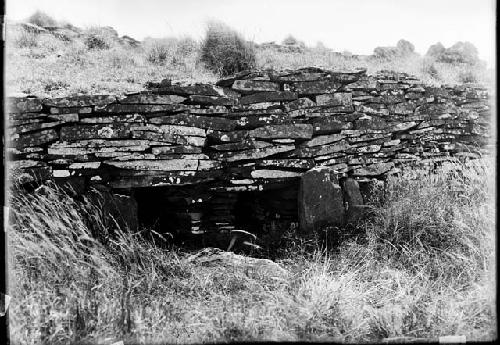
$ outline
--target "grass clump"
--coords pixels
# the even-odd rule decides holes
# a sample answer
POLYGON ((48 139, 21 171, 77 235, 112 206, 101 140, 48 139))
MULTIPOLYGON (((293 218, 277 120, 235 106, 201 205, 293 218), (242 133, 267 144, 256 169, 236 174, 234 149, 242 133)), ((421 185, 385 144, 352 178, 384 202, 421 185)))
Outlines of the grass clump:
POLYGON ((239 33, 223 23, 219 22, 209 22, 207 29, 206 36, 201 45, 201 60, 208 68, 221 76, 227 76, 245 70, 254 68, 256 64, 255 49, 252 43, 244 40, 239 33))

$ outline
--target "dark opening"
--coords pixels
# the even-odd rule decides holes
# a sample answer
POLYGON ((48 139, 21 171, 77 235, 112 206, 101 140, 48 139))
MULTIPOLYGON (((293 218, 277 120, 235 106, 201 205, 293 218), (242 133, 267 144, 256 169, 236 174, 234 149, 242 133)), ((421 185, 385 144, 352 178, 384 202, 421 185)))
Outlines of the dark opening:
POLYGON ((138 204, 138 215, 140 227, 152 229, 161 234, 170 234, 174 243, 190 246, 214 246, 226 249, 231 236, 231 230, 239 229, 254 233, 259 240, 271 234, 276 236, 285 228, 298 221, 297 199, 298 185, 294 184, 289 186, 269 190, 252 192, 215 192, 210 190, 208 186, 182 186, 143 188, 136 189, 134 194, 138 204))

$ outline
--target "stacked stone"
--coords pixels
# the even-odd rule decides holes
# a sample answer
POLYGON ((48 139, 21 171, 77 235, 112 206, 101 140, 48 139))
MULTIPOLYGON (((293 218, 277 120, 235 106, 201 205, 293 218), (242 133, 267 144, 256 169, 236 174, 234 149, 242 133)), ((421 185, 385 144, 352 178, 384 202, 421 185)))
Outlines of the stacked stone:
MULTIPOLYGON (((9 98, 9 132, 14 182, 23 183, 48 179, 81 179, 87 184, 104 184, 115 190, 178 185, 207 184, 209 191, 221 195, 246 191, 264 191, 295 183, 304 172, 319 166, 329 166, 341 177, 350 177, 361 182, 384 177, 409 166, 422 165, 432 166, 452 157, 478 158, 487 147, 491 114, 486 89, 477 85, 430 87, 408 74, 385 71, 367 77, 365 70, 331 71, 315 68, 305 68, 291 71, 246 71, 212 84, 179 85, 166 82, 155 85, 149 90, 125 96, 96 95, 46 99, 31 98, 9 98)), ((226 226, 232 222, 230 214, 213 212, 213 222, 226 226)), ((220 196, 219 210, 232 207, 234 200, 220 196)), ((197 213, 191 222, 193 229, 200 226, 197 213)))

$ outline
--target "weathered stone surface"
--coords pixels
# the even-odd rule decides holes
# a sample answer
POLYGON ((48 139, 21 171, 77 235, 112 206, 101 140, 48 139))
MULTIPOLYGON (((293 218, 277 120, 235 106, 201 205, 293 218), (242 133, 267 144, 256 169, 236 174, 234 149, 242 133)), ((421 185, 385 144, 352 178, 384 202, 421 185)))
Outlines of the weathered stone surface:
POLYGON ((415 105, 410 103, 399 103, 397 104, 389 104, 388 106, 388 110, 390 114, 401 115, 411 115, 414 113, 415 109, 415 105))
POLYGON ((189 112, 190 114, 205 115, 218 115, 227 114, 229 111, 227 107, 218 105, 211 106, 207 106, 204 108, 200 108, 199 106, 195 105, 188 105, 189 112))
POLYGON ((235 80, 232 86, 233 89, 243 93, 250 93, 268 91, 279 91, 279 84, 272 82, 268 81, 254 80, 235 80))
POLYGON ((266 114, 245 115, 241 115, 238 113, 230 114, 230 117, 235 119, 236 128, 241 129, 252 129, 268 125, 282 124, 287 123, 291 123, 291 119, 289 115, 285 113, 279 112, 278 113, 266 114))
POLYGON ((90 139, 124 139, 130 137, 130 127, 125 124, 100 124, 98 125, 79 125, 68 127, 62 127, 60 133, 60 137, 62 141, 70 141, 90 139))
POLYGON ((240 104, 244 105, 249 104, 264 102, 280 102, 296 100, 297 98, 297 93, 289 91, 270 91, 268 92, 261 92, 242 97, 240 100, 240 104))
POLYGON ((405 122, 399 123, 393 126, 392 125, 391 131, 393 132, 406 131, 412 128, 417 126, 417 123, 412 121, 410 122, 405 122))
POLYGON ((313 81, 306 81, 298 82, 291 84, 291 90, 296 92, 300 95, 311 95, 324 94, 336 92, 342 87, 342 84, 338 82, 330 80, 317 80, 313 81))
POLYGON ((288 152, 294 150, 296 146, 290 145, 275 145, 277 146, 272 146, 254 149, 242 151, 234 153, 221 153, 213 157, 215 159, 219 159, 224 160, 228 162, 232 162, 244 160, 250 160, 259 159, 274 155, 279 153, 288 152))
POLYGON ((50 107, 49 110, 50 114, 91 114, 93 110, 92 111, 92 107, 50 107))
POLYGON ((188 109, 187 105, 179 104, 110 104, 99 111, 106 113, 122 114, 131 113, 148 113, 171 112, 178 112, 183 111, 188 109))
POLYGON ((187 145, 178 145, 174 146, 169 146, 153 147, 151 152, 155 155, 166 154, 179 154, 177 153, 185 154, 198 153, 202 153, 202 149, 200 147, 187 145))
POLYGON ((336 92, 338 93, 328 94, 321 94, 316 96, 316 102, 318 106, 352 106, 352 95, 351 93, 341 92, 336 92))
POLYGON ((319 69, 313 68, 304 68, 293 71, 288 71, 282 72, 276 75, 272 76, 272 80, 288 82, 292 82, 315 81, 324 79, 329 77, 327 73, 319 69))
POLYGON ((303 146, 309 147, 326 145, 327 144, 339 141, 345 138, 346 136, 342 134, 329 134, 331 135, 327 135, 317 136, 308 141, 303 144, 303 146))
POLYGON ((238 104, 238 99, 226 97, 205 96, 201 95, 191 95, 188 100, 192 103, 206 105, 232 106, 238 104))
POLYGON ((337 133, 343 130, 353 129, 353 122, 346 122, 339 118, 335 117, 325 117, 323 118, 316 118, 312 120, 313 131, 314 135, 319 134, 324 134, 337 133))
POLYGON ((22 149, 27 147, 38 146, 49 143, 58 139, 59 137, 56 131, 52 129, 47 129, 49 130, 44 130, 37 132, 30 133, 19 135, 19 137, 11 142, 12 146, 18 149, 22 149))
POLYGON ((353 171, 353 176, 377 176, 387 172, 393 168, 394 167, 394 163, 390 162, 388 163, 383 163, 373 164, 363 167, 358 168, 353 171))
POLYGON ((118 116, 109 116, 87 117, 83 118, 78 122, 85 124, 102 124, 125 123, 143 123, 147 120, 145 117, 139 114, 126 114, 118 116))
POLYGON ((222 143, 237 142, 242 141, 248 138, 249 138, 248 133, 248 131, 244 130, 240 130, 236 131, 228 132, 209 130, 207 130, 207 138, 216 143, 222 143))
POLYGON ((21 98, 12 97, 8 98, 7 111, 11 113, 17 113, 36 112, 40 112, 42 109, 42 100, 37 98, 21 98))
POLYGON ((144 170, 176 171, 195 171, 198 169, 199 161, 197 160, 172 159, 168 160, 141 160, 120 162, 110 161, 105 161, 104 163, 113 167, 121 169, 144 170))
POLYGON ((141 171, 127 170, 121 170, 119 176, 114 176, 108 183, 109 186, 116 189, 124 189, 148 187, 157 187, 177 185, 188 185, 211 181, 215 179, 216 175, 212 173, 208 174, 204 172, 192 171, 159 171, 145 170, 141 171), (126 172, 131 172, 134 174, 123 174, 126 172))
POLYGON ((290 102, 285 103, 284 106, 285 111, 289 112, 295 110, 311 108, 316 106, 316 103, 310 99, 306 97, 302 97, 290 102))
POLYGON ((104 106, 116 102, 117 100, 116 96, 105 95, 82 95, 84 96, 79 96, 56 98, 48 98, 43 100, 43 104, 47 106, 54 107, 83 107, 100 106, 104 106))
POLYGON ((232 110, 235 111, 243 111, 264 110, 271 110, 280 109, 282 103, 278 102, 260 102, 258 103, 247 104, 241 105, 242 104, 233 107, 232 110))
POLYGON ((79 117, 78 113, 71 113, 67 114, 52 114, 47 116, 48 119, 60 122, 67 123, 77 122, 79 121, 79 117))
POLYGON ((261 141, 257 141, 253 139, 245 139, 245 140, 237 142, 224 144, 215 145, 211 145, 210 148, 215 150, 218 151, 238 151, 250 149, 267 147, 272 145, 273 144, 261 141))
POLYGON ((266 169, 261 169, 259 170, 255 170, 251 172, 251 177, 257 179, 266 179, 287 178, 296 178, 301 176, 301 173, 289 171, 282 170, 266 169))
POLYGON ((155 124, 167 124, 185 126, 190 126, 199 128, 208 129, 228 131, 234 130, 236 126, 236 122, 233 120, 225 118, 215 117, 200 116, 189 114, 178 114, 168 116, 154 117, 149 119, 149 122, 155 124))
POLYGON ((331 143, 320 146, 308 147, 306 146, 295 149, 295 153, 299 158, 308 157, 315 157, 329 154, 344 151, 351 146, 344 140, 339 140, 341 141, 331 143))
POLYGON ((14 135, 14 133, 20 133, 18 134, 36 131, 40 130, 45 129, 56 127, 62 124, 62 122, 40 122, 36 123, 29 123, 16 126, 9 130, 12 130, 14 135))
POLYGON ((315 166, 314 160, 310 159, 267 159, 265 160, 257 161, 256 166, 259 167, 274 167, 291 169, 304 170, 309 170, 315 166))
POLYGON ((119 100, 120 103, 125 104, 176 104, 181 103, 186 100, 186 98, 178 95, 169 95, 147 94, 136 94, 134 95, 130 95, 125 98, 119 100))
POLYGON ((180 85, 173 84, 175 85, 163 85, 159 88, 151 90, 153 92, 162 95, 169 94, 174 95, 187 96, 194 95, 215 96, 219 96, 219 93, 215 89, 213 85, 207 84, 180 85))
POLYGON ((313 129, 312 125, 308 124, 291 124, 289 125, 271 125, 262 127, 249 131, 249 136, 254 138, 267 139, 278 139, 282 138, 303 139, 310 139, 313 133, 313 129))
MULTIPOLYGON (((185 259, 189 264, 197 266, 202 266, 208 269, 213 269, 214 273, 224 267, 224 268, 234 270, 233 274, 237 276, 248 277, 254 279, 274 281, 277 279, 284 279, 288 277, 289 273, 277 263, 267 259, 258 259, 232 253, 213 248, 206 248, 185 259)), ((226 241, 229 244, 230 237, 226 241)))
POLYGON ((327 167, 318 167, 310 170, 303 174, 300 181, 298 199, 298 206, 300 229, 305 232, 317 231, 327 226, 341 226, 344 221, 345 212, 344 208, 342 191, 336 174, 333 170, 327 167))
POLYGON ((378 116, 374 115, 364 115, 358 119, 354 122, 354 129, 358 130, 375 129, 385 129, 390 127, 389 123, 384 119, 378 116))

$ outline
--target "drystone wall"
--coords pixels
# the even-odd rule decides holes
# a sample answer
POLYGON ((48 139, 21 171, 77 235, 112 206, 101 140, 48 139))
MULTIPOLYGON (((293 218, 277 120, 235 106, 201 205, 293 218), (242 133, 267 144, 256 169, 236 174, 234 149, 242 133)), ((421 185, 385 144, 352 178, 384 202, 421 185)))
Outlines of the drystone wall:
MULTIPOLYGON (((193 233, 224 232, 235 228, 235 217, 247 224, 266 217, 294 220, 303 207, 296 200, 311 197, 298 192, 301 175, 314 168, 325 167, 336 176, 334 183, 343 186, 362 185, 416 165, 432 168, 441 162, 454 158, 466 159, 479 157, 486 152, 489 139, 490 108, 487 90, 477 85, 431 87, 404 73, 383 72, 369 77, 364 70, 346 71, 329 71, 316 68, 307 68, 291 71, 249 71, 218 81, 216 85, 204 84, 182 85, 164 81, 150 85, 149 90, 124 96, 90 95, 48 99, 30 98, 8 98, 10 148, 13 183, 28 184, 43 180, 70 181, 84 190, 91 186, 105 186, 113 193, 139 201, 139 216, 146 220, 153 213, 168 214, 167 226, 193 233)), ((126 214, 134 214, 133 207, 125 203, 126 214)), ((349 197, 349 188, 344 188, 344 203, 349 197)))

